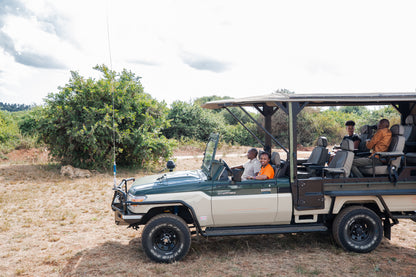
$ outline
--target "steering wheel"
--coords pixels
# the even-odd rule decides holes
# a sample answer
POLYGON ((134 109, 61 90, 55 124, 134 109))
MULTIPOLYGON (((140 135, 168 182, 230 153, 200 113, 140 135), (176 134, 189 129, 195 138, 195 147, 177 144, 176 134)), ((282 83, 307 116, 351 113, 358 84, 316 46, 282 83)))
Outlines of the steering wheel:
POLYGON ((232 171, 225 161, 221 159, 220 160, 220 161, 225 168, 229 173, 230 176, 232 176, 232 171))

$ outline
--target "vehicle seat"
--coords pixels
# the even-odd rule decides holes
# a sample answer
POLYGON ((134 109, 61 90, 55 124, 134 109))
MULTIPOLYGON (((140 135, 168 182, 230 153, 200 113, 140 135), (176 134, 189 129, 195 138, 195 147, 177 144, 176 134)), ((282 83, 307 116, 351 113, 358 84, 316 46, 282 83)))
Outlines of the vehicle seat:
POLYGON ((318 173, 320 174, 321 170, 316 170, 323 168, 328 160, 328 149, 326 148, 328 144, 326 137, 320 136, 317 141, 317 146, 313 150, 311 154, 307 160, 303 160, 299 159, 298 162, 298 172, 297 174, 299 178, 308 178, 314 176, 318 173))
POLYGON ((326 148, 328 144, 327 138, 322 136, 320 137, 319 137, 317 141, 317 146, 312 150, 311 154, 307 160, 301 160, 300 158, 298 164, 300 164, 304 166, 313 165, 319 165, 324 166, 328 159, 328 149, 326 148))
POLYGON ((405 143, 404 152, 406 156, 406 160, 408 164, 412 165, 416 165, 416 115, 411 115, 407 116, 405 121, 404 130, 405 143))
POLYGON ((401 164, 401 159, 404 155, 403 151, 405 146, 404 127, 403 125, 398 125, 396 124, 390 128, 392 135, 392 139, 389 147, 388 152, 377 152, 376 154, 380 156, 380 160, 384 161, 383 165, 372 166, 368 166, 360 167, 360 171, 366 176, 387 175, 391 176, 393 173, 397 177, 397 170, 401 164))
POLYGON ((277 152, 272 152, 271 157, 270 163, 274 170, 274 178, 277 178, 277 175, 280 168, 281 162, 280 158, 280 154, 277 152))
POLYGON ((360 129, 360 137, 361 141, 358 148, 358 152, 367 152, 371 151, 366 147, 366 141, 367 139, 371 139, 374 133, 374 127, 369 125, 363 125, 360 129))
POLYGON ((337 151, 335 155, 327 167, 323 169, 324 171, 323 173, 328 177, 332 177, 337 178, 341 176, 344 177, 349 177, 354 157, 354 144, 352 140, 348 139, 344 139, 340 144, 341 150, 337 151))

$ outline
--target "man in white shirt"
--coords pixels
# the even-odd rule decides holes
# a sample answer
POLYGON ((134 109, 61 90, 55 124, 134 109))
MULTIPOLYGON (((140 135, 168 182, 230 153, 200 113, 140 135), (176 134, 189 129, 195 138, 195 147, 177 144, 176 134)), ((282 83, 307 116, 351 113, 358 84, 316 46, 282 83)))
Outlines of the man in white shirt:
POLYGON ((241 177, 242 182, 243 181, 247 180, 248 175, 249 176, 256 176, 259 171, 260 171, 261 167, 260 161, 257 158, 258 152, 256 148, 251 148, 247 153, 247 158, 250 160, 243 164, 243 165, 232 167, 232 169, 244 169, 244 171, 241 177))

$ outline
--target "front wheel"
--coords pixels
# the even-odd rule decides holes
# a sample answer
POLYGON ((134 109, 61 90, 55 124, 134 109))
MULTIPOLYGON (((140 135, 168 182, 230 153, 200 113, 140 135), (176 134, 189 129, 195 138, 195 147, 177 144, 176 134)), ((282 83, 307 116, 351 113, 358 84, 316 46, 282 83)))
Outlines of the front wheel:
POLYGON ((381 220, 375 212, 367 208, 359 206, 353 206, 346 208, 340 212, 334 221, 333 226, 333 235, 336 242, 346 250, 361 253, 366 253, 375 249, 381 242, 383 234, 383 230, 381 220))
POLYGON ((178 216, 171 214, 160 214, 149 221, 143 230, 142 237, 142 246, 147 256, 152 260, 157 262, 168 263, 181 260, 188 252, 191 244, 191 237, 189 229, 185 221, 178 216))

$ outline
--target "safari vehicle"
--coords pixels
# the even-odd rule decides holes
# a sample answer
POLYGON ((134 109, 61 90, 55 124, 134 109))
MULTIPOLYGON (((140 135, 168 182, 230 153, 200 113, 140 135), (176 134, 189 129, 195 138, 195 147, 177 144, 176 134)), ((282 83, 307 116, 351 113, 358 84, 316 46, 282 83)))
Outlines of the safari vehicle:
MULTIPOLYGON (((257 139, 266 149, 272 149, 272 142, 285 152, 287 158, 282 160, 275 154, 273 161, 276 171, 275 179, 241 181, 236 172, 232 171, 224 160, 216 159, 216 151, 219 135, 211 135, 206 147, 201 169, 192 171, 171 172, 135 179, 125 179, 115 188, 112 203, 116 224, 129 226, 136 229, 143 224, 142 237, 142 246, 148 257, 157 262, 171 262, 181 260, 187 253, 190 247, 192 234, 205 237, 218 236, 313 232, 326 232, 334 237, 335 242, 346 250, 363 253, 372 251, 378 246, 384 236, 390 239, 392 226, 404 218, 416 220, 416 93, 371 93, 367 94, 329 95, 275 94, 237 99, 230 99, 205 103, 202 107, 210 109, 225 109, 234 115, 230 107, 239 107, 266 133, 265 140, 257 139), (401 115, 401 125, 392 126, 393 137, 389 152, 377 153, 386 159, 386 165, 368 167, 364 178, 351 177, 350 172, 354 154, 351 140, 347 140, 341 144, 341 149, 328 166, 312 162, 316 151, 312 152, 309 163, 300 163, 297 158, 297 115, 307 106, 349 106, 392 105, 401 115), (287 131, 289 144, 285 147, 271 135, 272 115, 281 108, 287 116, 289 126, 287 131), (256 108, 264 117, 264 125, 250 116, 246 108, 256 108)), ((327 149, 322 137, 316 149, 327 149)))

